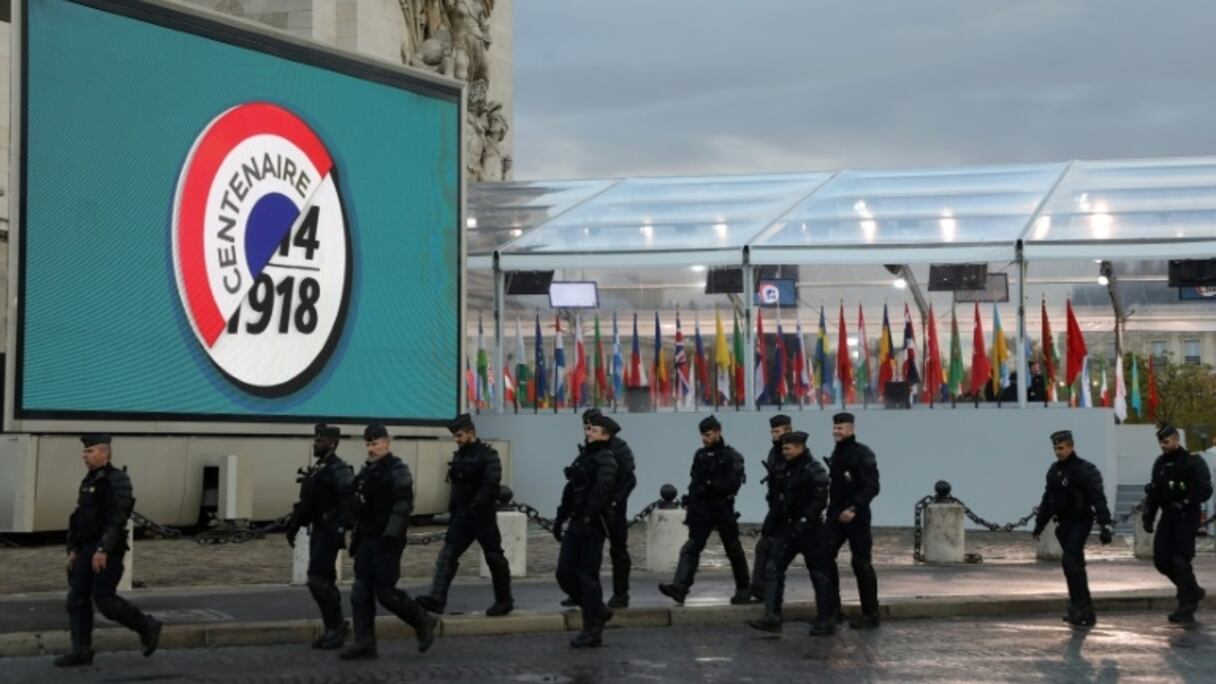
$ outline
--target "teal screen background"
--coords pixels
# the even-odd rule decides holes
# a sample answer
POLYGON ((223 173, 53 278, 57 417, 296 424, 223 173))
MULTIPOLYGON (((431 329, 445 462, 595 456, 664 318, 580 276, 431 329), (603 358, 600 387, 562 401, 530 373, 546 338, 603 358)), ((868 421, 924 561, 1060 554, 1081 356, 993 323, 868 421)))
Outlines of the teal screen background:
POLYGON ((87 417, 91 414, 200 418, 371 418, 401 423, 433 423, 449 418, 459 405, 459 101, 414 92, 61 0, 31 0, 27 3, 25 208, 20 229, 23 252, 23 341, 18 351, 19 417, 87 417), (295 394, 275 399, 255 398, 232 385, 213 366, 191 331, 175 285, 171 234, 173 201, 180 170, 196 137, 217 114, 249 100, 278 103, 302 118, 316 131, 335 160, 352 243, 352 287, 344 329, 326 368, 295 394))

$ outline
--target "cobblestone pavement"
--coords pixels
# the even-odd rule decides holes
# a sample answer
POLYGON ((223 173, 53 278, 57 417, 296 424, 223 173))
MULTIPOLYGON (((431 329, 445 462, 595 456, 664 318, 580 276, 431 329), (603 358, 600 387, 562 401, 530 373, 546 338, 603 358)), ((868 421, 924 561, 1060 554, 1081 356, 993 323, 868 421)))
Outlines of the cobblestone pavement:
POLYGON ((66 673, 52 669, 49 657, 0 660, 0 681, 115 682, 197 681, 230 682, 498 682, 572 684, 651 682, 776 682, 785 681, 1068 682, 1209 681, 1216 664, 1216 629, 1202 624, 1188 630, 1170 625, 1158 614, 1101 615, 1098 627, 1088 632, 1071 631, 1055 615, 1009 619, 890 622, 875 632, 856 633, 846 628, 834 637, 816 640, 805 636, 805 625, 789 623, 782 638, 759 634, 741 625, 697 628, 608 630, 603 649, 577 652, 565 645, 571 634, 553 634, 441 639, 428 654, 418 655, 411 641, 381 644, 381 659, 357 664, 341 663, 331 654, 300 647, 237 648, 159 652, 150 660, 133 653, 100 655, 93 667, 66 673))
MULTIPOLYGON (((291 578, 291 552, 282 534, 275 534, 244 544, 199 545, 189 540, 138 539, 135 546, 135 583, 149 588, 286 583, 291 578)), ((65 555, 61 544, 22 548, 0 548, 0 595, 61 590, 65 581, 62 569, 65 555)), ((1027 532, 996 533, 968 531, 966 551, 981 554, 985 563, 1034 561, 1035 545, 1027 532)), ((880 528, 875 530, 874 564, 881 565, 912 565, 913 536, 910 528, 880 528)), ((558 548, 551 535, 534 525, 529 527, 528 576, 552 575, 558 548)), ((408 547, 404 556, 402 577, 409 579, 430 578, 441 542, 428 545, 408 547)), ((1131 559, 1130 536, 1105 547, 1094 541, 1086 548, 1089 559, 1131 559)), ((701 557, 702 568, 729 568, 720 540, 714 534, 701 557)), ((636 567, 645 567, 645 523, 632 527, 630 550, 636 567)), ((479 552, 475 544, 458 572, 460 576, 477 577, 479 552)), ((411 535, 442 531, 442 526, 412 527, 411 535)), ((353 578, 351 560, 343 554, 344 578, 353 578)), ((750 559, 756 538, 745 534, 743 542, 750 559)), ((842 550, 840 561, 847 564, 848 546, 842 550)))

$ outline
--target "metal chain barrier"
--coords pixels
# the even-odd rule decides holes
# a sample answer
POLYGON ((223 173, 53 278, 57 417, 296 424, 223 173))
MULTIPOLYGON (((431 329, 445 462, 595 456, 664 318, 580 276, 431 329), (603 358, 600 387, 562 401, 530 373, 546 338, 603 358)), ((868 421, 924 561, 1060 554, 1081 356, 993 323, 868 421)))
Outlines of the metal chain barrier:
POLYGON ((537 509, 525 503, 521 503, 513 501, 506 506, 519 512, 524 513, 528 520, 534 522, 546 531, 552 533, 554 530, 554 522, 547 518, 543 517, 537 509))
POLYGON ((446 530, 436 532, 411 535, 407 534, 407 545, 422 546, 445 541, 446 535, 446 530))
POLYGON ((663 499, 658 499, 646 506, 628 522, 628 527, 632 527, 636 524, 645 521, 651 513, 664 503, 663 499))

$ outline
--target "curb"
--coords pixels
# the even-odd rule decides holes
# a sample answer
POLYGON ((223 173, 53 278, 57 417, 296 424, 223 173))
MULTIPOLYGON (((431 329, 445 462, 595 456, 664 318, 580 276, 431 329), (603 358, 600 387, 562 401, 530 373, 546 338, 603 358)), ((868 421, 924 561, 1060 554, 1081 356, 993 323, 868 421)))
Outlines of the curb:
MULTIPOLYGON (((160 642, 160 649, 240 647, 305 644, 320 635, 321 625, 317 620, 289 620, 285 621, 165 625, 160 642)), ((1028 595, 1010 598, 997 596, 911 598, 895 598, 881 604, 880 615, 885 620, 939 619, 1031 615, 1061 612, 1066 608, 1067 598, 1056 595, 1028 595)), ((479 614, 442 617, 439 632, 441 637, 492 636, 578 631, 582 624, 578 609, 558 612, 519 612, 492 619, 479 614)), ((754 604, 742 606, 721 605, 701 606, 644 607, 618 610, 609 628, 647 628, 741 624, 760 615, 763 607, 754 604)), ((67 652, 71 646, 68 631, 0 634, 0 658, 48 656, 67 652)), ((1176 604, 1173 595, 1130 592, 1093 597, 1098 612, 1133 611, 1167 612, 1176 604)), ((128 630, 108 627, 94 632, 94 649, 98 652, 131 651, 141 648, 137 636, 128 630)), ((412 638, 412 630, 393 616, 378 616, 376 628, 382 639, 412 638)), ((792 602, 783 607, 787 621, 807 621, 815 616, 813 602, 792 602)), ((859 607, 851 604, 843 609, 848 617, 859 614, 859 607)), ((1216 608, 1216 595, 1202 601, 1203 608, 1216 608)))

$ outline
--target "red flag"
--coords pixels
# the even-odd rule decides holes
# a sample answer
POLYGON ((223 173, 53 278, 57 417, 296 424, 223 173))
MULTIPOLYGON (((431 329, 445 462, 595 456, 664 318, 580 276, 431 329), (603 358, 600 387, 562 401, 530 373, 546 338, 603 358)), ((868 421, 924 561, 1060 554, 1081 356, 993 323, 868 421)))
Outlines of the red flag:
POLYGON ((1054 343, 1044 298, 1041 309, 1041 321, 1043 341, 1043 364, 1045 371, 1045 382, 1047 390, 1047 401, 1055 401, 1056 372, 1054 343))
POLYGON ((853 381, 852 365, 849 353, 849 348, 843 303, 842 301, 839 316, 839 340, 837 352, 837 379, 840 385, 843 397, 847 397, 847 401, 856 402, 856 393, 853 381))
POLYGON ((1066 382, 1070 387, 1076 380, 1077 376, 1081 373, 1084 360, 1088 353, 1085 341, 1076 319, 1069 299, 1066 306, 1067 310, 1067 337, 1066 341, 1067 351, 1066 374, 1066 382))
POLYGON ((756 350, 755 349, 756 360, 755 381, 757 385, 756 390, 757 399, 762 398, 768 393, 769 377, 764 339, 763 318, 763 309, 757 309, 756 350))
POLYGON ((775 366, 776 381, 775 392, 777 398, 780 403, 788 397, 789 392, 786 380, 787 357, 780 317, 780 311, 778 308, 777 313, 775 351, 776 355, 775 366))
POLYGON ((1150 354, 1148 360, 1148 409, 1147 416, 1150 422, 1155 422, 1156 418, 1156 410, 1159 404, 1156 386, 1152 355, 1150 354))
POLYGON ((932 303, 930 303, 929 312, 928 330, 927 334, 929 350, 926 365, 924 383, 928 401, 935 401, 938 397, 943 380, 943 372, 941 354, 937 335, 935 318, 933 311, 932 303))
POLYGON ((977 301, 975 305, 975 323, 973 331, 973 352, 972 356, 970 389, 972 394, 976 395, 977 399, 981 397, 984 386, 989 383, 991 370, 986 352, 982 322, 977 301))

